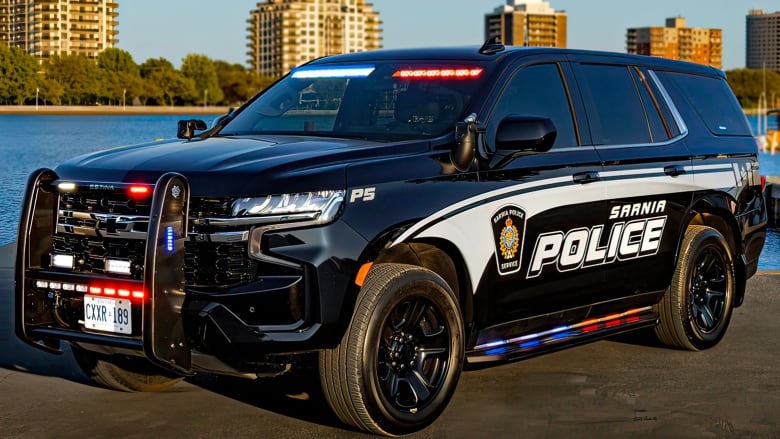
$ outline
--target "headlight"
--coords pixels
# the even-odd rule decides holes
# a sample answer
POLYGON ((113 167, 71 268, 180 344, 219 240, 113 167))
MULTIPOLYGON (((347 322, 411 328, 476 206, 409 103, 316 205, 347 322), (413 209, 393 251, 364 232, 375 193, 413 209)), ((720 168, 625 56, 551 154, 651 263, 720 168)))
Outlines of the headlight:
POLYGON ((344 199, 344 191, 321 191, 317 192, 305 192, 236 199, 232 205, 232 217, 272 217, 279 222, 314 220, 318 223, 326 223, 334 219, 344 199))

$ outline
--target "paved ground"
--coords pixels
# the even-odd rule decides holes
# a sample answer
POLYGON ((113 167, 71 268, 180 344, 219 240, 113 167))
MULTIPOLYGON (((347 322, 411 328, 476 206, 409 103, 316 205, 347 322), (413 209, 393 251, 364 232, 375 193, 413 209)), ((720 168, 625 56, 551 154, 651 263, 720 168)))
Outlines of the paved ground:
MULTIPOLYGON (((635 338, 603 341, 537 358, 464 373, 452 403, 433 427, 410 437, 431 438, 559 438, 563 437, 608 438, 780 438, 780 318, 780 274, 764 273, 750 280, 745 305, 735 311, 729 332, 717 348, 698 353, 669 350, 635 338)), ((159 394, 135 394, 110 391, 88 385, 69 356, 50 356, 16 341, 11 325, 12 248, 0 248, 0 438, 180 437, 283 438, 346 438, 366 435, 342 429, 330 413, 314 379, 303 376, 257 381, 204 377, 189 380, 159 394)))

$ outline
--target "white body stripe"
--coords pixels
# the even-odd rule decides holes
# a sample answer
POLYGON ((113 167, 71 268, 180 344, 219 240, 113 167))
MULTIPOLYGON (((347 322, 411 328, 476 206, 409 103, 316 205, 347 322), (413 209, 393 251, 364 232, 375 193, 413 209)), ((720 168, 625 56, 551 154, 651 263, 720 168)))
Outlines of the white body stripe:
MULTIPOLYGON (((623 171, 608 171, 600 172, 602 180, 582 185, 574 183, 571 176, 559 177, 514 185, 481 194, 455 204, 436 213, 412 226, 395 240, 392 245, 407 241, 411 238, 442 238, 451 242, 460 249, 474 289, 480 283, 485 269, 496 250, 490 223, 491 215, 506 205, 515 205, 525 210, 528 219, 556 207, 624 198, 629 198, 695 191, 705 189, 734 188, 739 184, 731 164, 716 165, 686 166, 688 173, 674 177, 663 175, 663 168, 653 168, 623 171), (479 202, 517 191, 524 191, 519 194, 484 203, 479 202), (604 180, 607 178, 628 175, 638 177, 630 180, 604 180), (538 187, 570 182, 570 184, 547 189, 533 190, 538 187), (475 207, 452 215, 456 211, 470 205, 475 207), (696 175, 696 171, 710 171, 696 175), (710 172, 714 170, 721 170, 724 172, 710 172), (654 176, 641 177, 649 174, 654 176)), ((525 236, 525 240, 537 238, 525 236)))

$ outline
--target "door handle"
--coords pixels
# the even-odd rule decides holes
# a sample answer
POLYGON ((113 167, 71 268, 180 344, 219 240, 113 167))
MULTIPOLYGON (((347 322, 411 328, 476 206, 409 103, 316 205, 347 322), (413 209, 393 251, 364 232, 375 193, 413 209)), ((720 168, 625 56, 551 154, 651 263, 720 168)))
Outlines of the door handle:
POLYGON ((686 173, 684 166, 680 165, 669 165, 671 166, 666 166, 664 169, 664 173, 667 175, 675 177, 676 176, 682 175, 686 173))
POLYGON ((573 175, 573 182, 580 184, 586 184, 601 180, 598 172, 592 171, 588 171, 584 172, 577 173, 573 175))

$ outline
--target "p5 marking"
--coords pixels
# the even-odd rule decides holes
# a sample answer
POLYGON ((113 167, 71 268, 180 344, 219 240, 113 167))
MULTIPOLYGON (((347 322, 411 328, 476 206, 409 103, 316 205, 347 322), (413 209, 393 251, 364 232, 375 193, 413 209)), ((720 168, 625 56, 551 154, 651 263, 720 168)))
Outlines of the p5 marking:
POLYGON ((353 203, 357 201, 365 201, 363 202, 371 201, 375 199, 375 193, 376 187, 369 187, 365 188, 358 188, 351 191, 349 203, 353 203))

